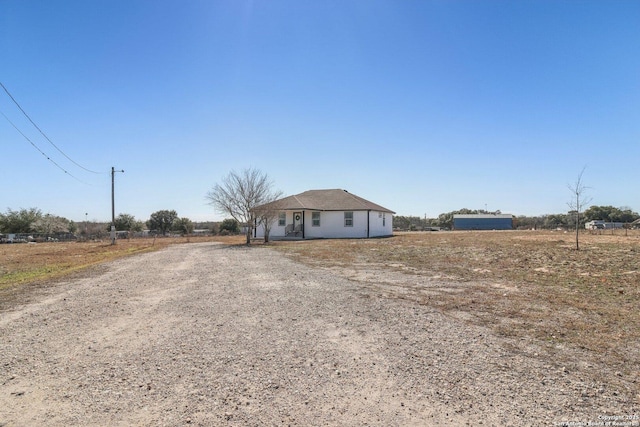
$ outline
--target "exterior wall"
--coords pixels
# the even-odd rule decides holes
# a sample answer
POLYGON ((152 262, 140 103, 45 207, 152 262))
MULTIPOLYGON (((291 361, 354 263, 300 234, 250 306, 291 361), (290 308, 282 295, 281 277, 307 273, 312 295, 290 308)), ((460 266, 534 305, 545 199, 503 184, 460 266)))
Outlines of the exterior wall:
MULTIPOLYGON (((392 236, 392 214, 374 211, 353 211, 353 226, 349 227, 344 227, 344 211, 320 211, 320 226, 313 226, 312 216, 314 211, 304 210, 304 237, 308 239, 311 238, 367 238, 367 226, 369 226, 369 237, 392 236)), ((277 218, 271 227, 270 238, 276 240, 285 236, 286 226, 279 226, 277 218)), ((286 224, 293 224, 293 211, 286 211, 286 224)), ((256 237, 264 237, 264 228, 260 225, 256 231, 256 237)))
POLYGON ((392 228, 393 219, 393 215, 385 212, 371 211, 370 214, 370 237, 377 237, 392 236, 393 232, 393 226, 392 228))
MULTIPOLYGON (((271 227, 269 236, 271 240, 272 238, 285 237, 286 226, 278 226, 279 219, 277 217, 271 227)), ((264 238, 264 228, 261 224, 254 232, 256 237, 260 238, 264 238)), ((286 212, 286 220, 285 224, 293 224, 293 212, 286 212)))
POLYGON ((312 226, 312 212, 309 211, 305 213, 305 238, 360 238, 367 237, 367 227, 366 212, 358 211, 353 211, 353 226, 349 227, 344 226, 344 211, 322 211, 320 214, 320 226, 316 227, 312 226))
POLYGON ((453 227, 456 230, 509 230, 513 229, 513 222, 511 218, 454 218, 453 227))

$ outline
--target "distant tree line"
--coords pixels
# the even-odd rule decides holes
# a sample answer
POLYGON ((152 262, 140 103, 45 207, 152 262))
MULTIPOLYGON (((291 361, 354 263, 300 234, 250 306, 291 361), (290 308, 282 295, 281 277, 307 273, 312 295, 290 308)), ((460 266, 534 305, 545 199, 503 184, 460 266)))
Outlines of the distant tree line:
MULTIPOLYGON (((0 214, 0 234, 39 234, 52 235, 65 233, 78 234, 82 237, 91 238, 101 238, 107 236, 112 223, 103 222, 85 221, 79 224, 65 218, 50 214, 43 214, 41 210, 36 208, 13 210, 9 208, 6 212, 0 214)), ((132 215, 124 213, 118 215, 115 219, 115 226, 117 231, 142 232, 146 228, 152 233, 163 235, 172 234, 190 235, 196 230, 206 230, 210 234, 239 234, 241 230, 240 224, 234 219, 226 219, 220 223, 214 222, 193 223, 189 218, 179 216, 175 210, 161 210, 151 214, 150 218, 146 221, 139 221, 132 215)))
MULTIPOLYGON (((37 208, 10 210, 0 214, 0 233, 30 234, 28 233, 51 235, 62 233, 78 234, 82 237, 102 237, 107 235, 110 228, 110 223, 83 222, 79 223, 49 213, 45 214, 37 208)), ((147 221, 139 221, 133 215, 122 213, 115 218, 116 231, 141 232, 146 229, 153 233, 161 235, 174 234, 190 235, 196 230, 207 230, 209 234, 236 235, 242 232, 241 224, 231 217, 220 222, 204 222, 194 223, 188 218, 179 216, 175 210, 161 210, 151 214, 147 221)), ((441 214, 436 218, 397 215, 393 217, 393 228, 403 230, 451 229, 453 225, 453 215, 458 214, 500 214, 500 211, 472 210, 467 208, 441 214)), ((575 227, 576 211, 570 211, 566 213, 514 217, 514 229, 567 229, 575 227)), ((580 227, 591 220, 601 220, 608 222, 630 223, 640 218, 639 214, 627 207, 599 206, 591 206, 580 215, 580 227)))
POLYGON ((41 210, 36 208, 15 210, 9 209, 4 213, 0 213, 0 233, 13 233, 17 234, 24 233, 50 234, 61 233, 73 233, 77 230, 77 226, 74 222, 61 217, 50 214, 43 214, 41 210))
MULTIPOLYGON (((436 218, 423 218, 416 216, 404 216, 398 215, 393 217, 393 228, 403 230, 428 230, 432 228, 443 229, 451 229, 453 225, 453 216, 457 214, 500 214, 500 211, 491 212, 484 210, 473 210, 467 208, 441 214, 436 218)), ((548 214, 536 216, 514 216, 514 228, 521 229, 561 229, 575 228, 576 214, 574 210, 566 213, 556 214, 548 214)), ((602 220, 608 222, 630 223, 640 218, 639 214, 627 207, 599 206, 591 206, 580 214, 578 227, 584 227, 584 223, 594 220, 602 220)))

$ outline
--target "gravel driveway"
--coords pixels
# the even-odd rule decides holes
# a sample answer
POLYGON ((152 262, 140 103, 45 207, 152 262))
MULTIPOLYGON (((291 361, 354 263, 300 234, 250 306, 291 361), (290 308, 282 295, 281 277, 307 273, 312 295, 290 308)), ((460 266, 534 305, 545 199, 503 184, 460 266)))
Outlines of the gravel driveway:
POLYGON ((628 416, 633 426, 633 405, 605 384, 595 382, 589 372, 598 367, 577 364, 568 368, 548 359, 544 350, 533 343, 494 336, 490 331, 446 315, 429 306, 402 299, 381 297, 374 274, 365 282, 349 280, 334 271, 305 267, 266 247, 240 248, 211 243, 180 245, 114 262, 89 274, 38 291, 30 301, 0 313, 0 426, 72 426, 287 425, 324 426, 562 425, 562 421, 599 422, 607 416, 628 416))

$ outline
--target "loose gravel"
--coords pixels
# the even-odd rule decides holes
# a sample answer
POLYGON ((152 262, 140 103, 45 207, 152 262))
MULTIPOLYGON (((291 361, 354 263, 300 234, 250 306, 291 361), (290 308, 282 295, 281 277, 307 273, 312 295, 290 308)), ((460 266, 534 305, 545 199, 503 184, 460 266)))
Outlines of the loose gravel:
POLYGON ((546 347, 531 341, 496 336, 491 331, 410 300, 385 297, 376 283, 384 283, 384 270, 370 274, 366 281, 349 280, 334 271, 300 265, 265 247, 230 247, 213 243, 179 245, 113 262, 84 276, 43 288, 26 301, 0 313, 0 426, 181 426, 251 426, 274 425, 311 426, 515 426, 589 424, 615 418, 639 426, 634 390, 617 390, 590 374, 601 368, 580 361, 578 349, 556 349, 552 359, 546 347))

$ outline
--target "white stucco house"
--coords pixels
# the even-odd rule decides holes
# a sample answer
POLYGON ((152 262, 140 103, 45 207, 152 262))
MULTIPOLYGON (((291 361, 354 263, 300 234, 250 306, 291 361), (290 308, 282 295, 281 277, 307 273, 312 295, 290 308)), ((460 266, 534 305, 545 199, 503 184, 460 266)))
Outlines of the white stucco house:
MULTIPOLYGON (((269 239, 273 240, 284 239, 352 238, 367 238, 392 236, 392 217, 395 212, 341 189, 327 189, 325 190, 311 190, 278 200, 269 205, 277 214, 270 228, 269 239)), ((258 225, 254 232, 254 237, 259 238, 264 237, 264 226, 258 225)))

